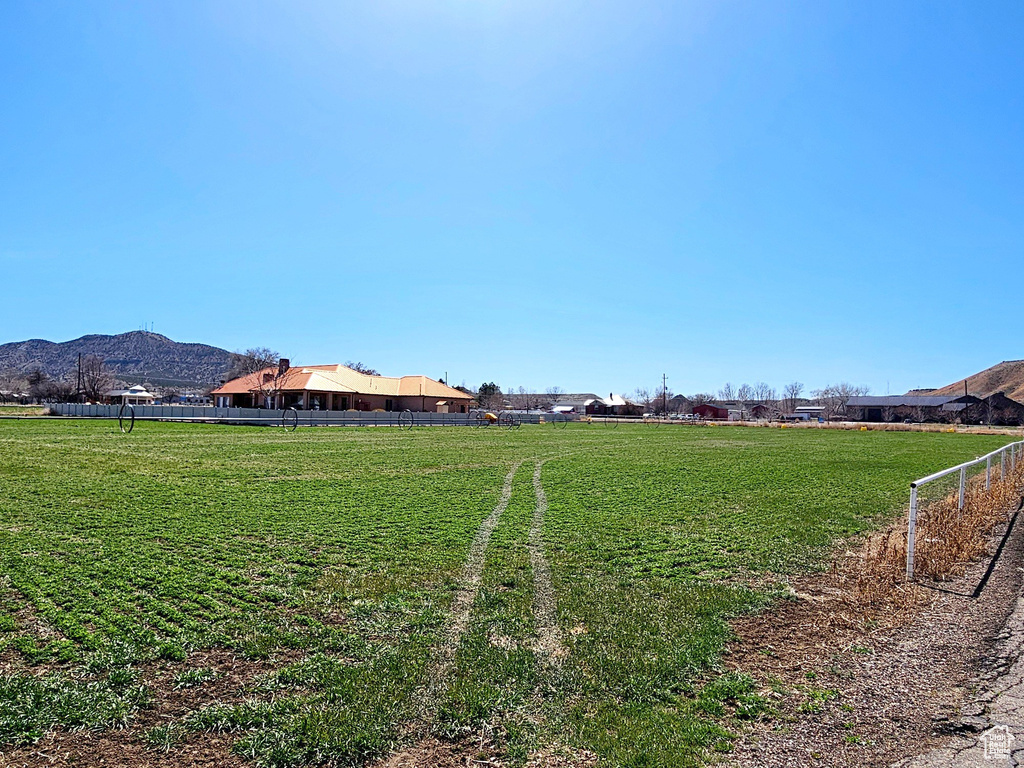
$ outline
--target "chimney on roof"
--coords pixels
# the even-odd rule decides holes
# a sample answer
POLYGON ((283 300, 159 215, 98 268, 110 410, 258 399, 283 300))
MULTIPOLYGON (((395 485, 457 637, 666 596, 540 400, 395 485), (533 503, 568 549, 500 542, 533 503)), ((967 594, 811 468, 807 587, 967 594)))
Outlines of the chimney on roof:
POLYGON ((290 360, 287 358, 279 358, 279 366, 278 375, 283 375, 290 367, 290 360))

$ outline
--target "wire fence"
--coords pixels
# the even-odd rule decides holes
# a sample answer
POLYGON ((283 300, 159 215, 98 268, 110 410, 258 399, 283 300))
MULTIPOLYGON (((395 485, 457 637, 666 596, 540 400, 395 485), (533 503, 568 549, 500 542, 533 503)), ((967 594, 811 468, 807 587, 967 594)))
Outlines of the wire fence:
POLYGON ((1017 441, 976 459, 940 471, 911 482, 910 505, 908 520, 906 552, 906 579, 910 582, 914 577, 919 512, 930 505, 948 503, 957 515, 962 515, 977 495, 992 493, 995 484, 1004 484, 1012 480, 1024 454, 1024 441, 1017 441))

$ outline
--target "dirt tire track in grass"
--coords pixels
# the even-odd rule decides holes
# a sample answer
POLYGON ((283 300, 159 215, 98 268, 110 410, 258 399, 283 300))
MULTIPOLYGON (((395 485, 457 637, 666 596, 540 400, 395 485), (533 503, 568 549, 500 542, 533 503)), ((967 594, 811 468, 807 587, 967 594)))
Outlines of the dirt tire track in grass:
POLYGON ((543 533, 544 518, 548 507, 547 499, 541 481, 541 472, 545 461, 536 461, 533 477, 533 482, 536 504, 528 540, 528 546, 534 581, 533 612, 536 622, 537 639, 535 649, 545 665, 559 664, 565 653, 558 625, 556 593, 553 586, 550 566, 544 554, 543 533))
POLYGON ((505 478, 498 503, 492 512, 481 524, 474 538, 460 577, 460 586, 451 610, 451 621, 428 669, 428 689, 422 704, 431 708, 443 688, 451 668, 462 637, 468 627, 471 611, 480 587, 487 549, 493 532, 510 502, 514 478, 523 462, 519 460, 514 463, 505 478))

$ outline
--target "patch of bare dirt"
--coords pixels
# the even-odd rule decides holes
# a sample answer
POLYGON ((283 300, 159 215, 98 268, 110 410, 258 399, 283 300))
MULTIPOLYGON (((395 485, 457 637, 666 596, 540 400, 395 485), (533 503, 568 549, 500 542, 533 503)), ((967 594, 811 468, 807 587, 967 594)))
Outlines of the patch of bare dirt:
POLYGON ((420 741, 414 745, 372 764, 370 768, 467 768, 491 766, 507 766, 498 756, 498 752, 492 743, 486 739, 460 741, 456 743, 448 742, 429 737, 420 741))
POLYGON ((25 768, 37 766, 124 766, 128 768, 205 768, 209 766, 241 767, 249 765, 230 751, 236 735, 202 732, 190 734, 185 741, 174 745, 169 751, 154 750, 143 739, 145 732, 152 728, 178 723, 189 713, 213 704, 231 704, 243 700, 245 687, 256 678, 299 660, 304 653, 294 650, 284 651, 267 660, 249 660, 236 657, 232 651, 216 649, 189 654, 187 666, 166 662, 157 662, 143 666, 139 679, 151 689, 152 705, 138 712, 127 728, 99 732, 58 730, 46 735, 37 744, 0 751, 0 768, 25 768), (215 674, 212 678, 194 686, 176 687, 176 676, 186 669, 210 669, 215 674))
POLYGON ((230 751, 235 737, 225 734, 204 734, 202 739, 180 745, 167 753, 151 750, 139 742, 126 737, 125 732, 116 730, 99 733, 82 732, 74 733, 58 733, 47 736, 36 745, 0 755, 0 765, 4 768, 35 768, 39 766, 104 766, 130 768, 241 768, 248 765, 230 751))
POLYGON ((266 660, 250 660, 237 657, 233 652, 221 648, 189 654, 187 669, 211 669, 214 675, 211 679, 194 686, 176 687, 174 678, 184 670, 181 665, 165 662, 153 665, 145 669, 141 678, 153 693, 153 706, 141 711, 136 718, 138 725, 145 729, 178 721, 190 712, 216 703, 233 703, 242 700, 245 687, 256 678, 298 661, 304 656, 304 652, 295 649, 283 650, 266 660))
MULTIPOLYGON (((489 766, 496 768, 506 768, 510 764, 502 758, 499 749, 483 734, 475 739, 469 739, 456 742, 447 742, 431 737, 422 740, 415 745, 374 763, 370 768, 485 768, 489 766)), ((598 762, 596 755, 585 751, 556 747, 551 747, 533 753, 526 762, 526 768, 593 768, 598 762)))

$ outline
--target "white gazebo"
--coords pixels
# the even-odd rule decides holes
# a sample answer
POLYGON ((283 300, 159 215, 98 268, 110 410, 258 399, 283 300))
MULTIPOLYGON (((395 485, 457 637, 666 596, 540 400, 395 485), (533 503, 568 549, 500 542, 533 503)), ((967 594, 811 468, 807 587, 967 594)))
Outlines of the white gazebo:
POLYGON ((105 397, 109 399, 111 403, 116 404, 145 405, 151 405, 157 396, 149 392, 141 385, 135 385, 128 389, 118 390, 112 390, 105 393, 105 397))

